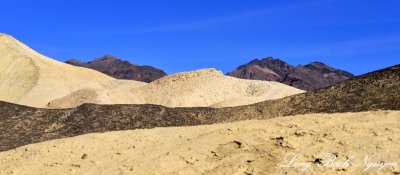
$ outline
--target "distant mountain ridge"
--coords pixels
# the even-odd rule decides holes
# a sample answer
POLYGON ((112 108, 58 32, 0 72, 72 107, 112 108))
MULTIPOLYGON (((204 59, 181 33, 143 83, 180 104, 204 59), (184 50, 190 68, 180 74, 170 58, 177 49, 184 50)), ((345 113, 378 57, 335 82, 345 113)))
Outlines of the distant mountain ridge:
POLYGON ((301 65, 295 67, 279 59, 275 59, 271 57, 268 57, 260 60, 258 59, 253 60, 246 64, 240 66, 231 72, 227 73, 227 75, 239 78, 246 79, 274 81, 280 82, 300 89, 308 91, 323 88, 337 83, 352 77, 354 77, 354 75, 346 71, 334 68, 323 63, 319 62, 313 62, 303 66, 301 65))
POLYGON ((92 61, 87 62, 83 62, 73 59, 67 61, 64 63, 70 64, 76 66, 88 68, 93 69, 118 79, 124 79, 140 81, 145 82, 150 82, 160 78, 167 75, 163 70, 159 69, 149 66, 141 66, 122 60, 110 55, 104 55, 103 57, 97 58, 92 61))

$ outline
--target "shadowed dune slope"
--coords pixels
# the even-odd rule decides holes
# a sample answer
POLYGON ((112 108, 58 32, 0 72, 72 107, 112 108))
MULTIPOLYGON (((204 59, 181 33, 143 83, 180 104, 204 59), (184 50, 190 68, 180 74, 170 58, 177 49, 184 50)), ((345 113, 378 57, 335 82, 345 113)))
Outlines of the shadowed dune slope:
POLYGON ((40 109, 22 106, 4 102, 0 103, 0 151, 12 149, 16 147, 32 143, 96 132, 172 126, 186 126, 217 123, 251 119, 263 119, 281 116, 314 113, 327 113, 354 112, 376 110, 400 110, 400 64, 392 67, 373 72, 344 81, 336 85, 322 89, 292 96, 281 99, 262 102, 250 105, 225 108, 170 108, 154 105, 102 105, 86 104, 70 109, 40 109))

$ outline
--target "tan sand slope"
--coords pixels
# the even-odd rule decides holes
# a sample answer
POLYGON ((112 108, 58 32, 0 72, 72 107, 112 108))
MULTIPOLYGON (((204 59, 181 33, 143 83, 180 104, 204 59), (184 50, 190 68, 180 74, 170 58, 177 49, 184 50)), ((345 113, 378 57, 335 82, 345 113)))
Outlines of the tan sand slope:
POLYGON ((0 91, 0 100, 26 105, 37 107, 43 107, 51 100, 62 97, 75 91, 83 88, 94 87, 100 87, 97 81, 109 81, 114 79, 106 75, 93 70, 73 66, 56 61, 46 57, 36 52, 12 37, 5 34, 0 34, 0 91))
POLYGON ((172 107, 190 107, 199 106, 203 107, 208 106, 215 105, 215 107, 236 106, 249 104, 267 100, 280 98, 291 95, 304 92, 304 91, 279 83, 265 81, 245 80, 231 77, 225 75, 221 72, 212 68, 210 69, 201 69, 196 71, 179 73, 169 76, 164 77, 139 88, 132 90, 137 96, 141 96, 141 98, 145 103, 156 104, 172 107), (231 101, 236 101, 240 98, 240 103, 230 102, 231 101))
POLYGON ((400 166, 393 167, 393 162, 400 162, 400 111, 376 111, 374 112, 322 114, 314 114, 286 117, 280 117, 267 120, 255 120, 221 124, 187 127, 163 128, 90 134, 69 138, 44 142, 25 146, 12 150, 0 153, 0 174, 173 174, 294 174, 362 174, 394 174, 400 172, 400 166), (296 152, 301 156, 295 161, 299 167, 286 168, 280 167, 286 165, 295 165, 289 162, 294 156, 296 152), (364 158, 369 154, 368 163, 364 165, 364 158), (382 162, 386 163, 382 169, 378 171, 378 165, 383 166, 382 162), (349 166, 343 163, 350 159, 349 166), (330 163, 330 159, 337 159, 330 163))
POLYGON ((63 108, 75 107, 83 103, 112 104, 156 104, 171 107, 203 107, 208 106, 217 107, 236 106, 249 104, 267 100, 281 98, 286 96, 304 92, 295 88, 280 83, 272 82, 239 79, 224 75, 220 72, 214 69, 204 69, 196 71, 180 73, 165 77, 149 84, 141 82, 125 80, 116 80, 101 73, 93 70, 69 65, 48 58, 36 52, 12 37, 4 34, 0 34, 0 82, 0 100, 25 105, 36 107, 63 108))
POLYGON ((129 91, 134 88, 146 85, 147 83, 137 81, 127 80, 110 80, 112 81, 99 82, 100 87, 96 88, 84 88, 79 90, 60 98, 50 101, 45 107, 52 108, 68 108, 77 106, 84 103, 105 104, 131 104, 137 100, 139 100, 129 91))
POLYGON ((89 103, 108 104, 116 103, 135 104, 156 104, 171 107, 207 107, 205 106, 218 107, 237 106, 255 103, 267 100, 275 99, 304 92, 304 91, 280 83, 274 82, 251 80, 245 80, 223 75, 223 73, 214 69, 201 69, 201 70, 179 73, 167 76, 143 86, 139 86, 126 91, 124 96, 114 97, 117 91, 110 92, 110 89, 87 90, 87 89, 78 91, 49 103, 48 107, 53 108, 57 108, 74 107, 79 105, 83 102, 89 103), (87 99, 84 91, 94 95, 87 99), (110 95, 115 100, 109 100, 110 95), (85 97, 87 100, 79 100, 85 97))

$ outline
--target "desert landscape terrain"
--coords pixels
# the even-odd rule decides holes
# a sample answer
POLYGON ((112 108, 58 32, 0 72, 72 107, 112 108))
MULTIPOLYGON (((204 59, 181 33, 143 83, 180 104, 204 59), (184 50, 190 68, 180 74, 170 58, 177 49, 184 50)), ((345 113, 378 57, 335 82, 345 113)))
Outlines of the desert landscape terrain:
MULTIPOLYGON (((194 71, 179 73, 163 77, 148 84, 142 83, 135 83, 141 85, 135 86, 131 86, 119 87, 117 86, 98 89, 82 89, 74 92, 64 97, 53 100, 48 103, 46 107, 51 108, 69 108, 78 106, 84 103, 109 104, 155 104, 170 107, 225 107, 245 105, 268 100, 276 99, 304 92, 304 91, 276 82, 271 82, 252 80, 244 80, 223 75, 223 73, 213 69, 203 69, 194 71), (91 96, 83 96, 87 94, 91 94, 91 96)), ((117 80, 120 81, 128 81, 126 80, 117 80)))
POLYGON ((118 80, 96 71, 90 69, 73 66, 50 59, 34 51, 9 35, 0 34, 0 52, 2 56, 3 63, 0 68, 2 83, 0 89, 0 100, 7 101, 28 106, 56 108, 72 108, 84 103, 109 104, 156 104, 171 107, 202 107, 211 106, 222 107, 243 105, 279 98, 304 92, 304 91, 279 83, 271 82, 239 79, 226 76, 214 69, 206 69, 167 76, 148 84, 142 82, 131 80, 118 80), (25 69, 18 69, 22 66, 25 69))
POLYGON ((386 150, 398 150, 400 142, 400 111, 375 111, 371 112, 321 114, 311 114, 295 116, 279 117, 267 120, 252 120, 220 124, 197 126, 145 129, 89 134, 68 138, 49 141, 20 147, 16 149, 0 153, 0 169, 7 174, 153 174, 302 174, 311 171, 316 174, 395 174, 400 172, 400 167, 387 164, 391 162, 395 162, 400 159, 399 153, 394 155, 386 150), (290 162, 295 155, 301 155, 296 161, 297 165, 290 162), (380 155, 370 159, 365 163, 363 159, 367 156, 374 156, 374 154, 380 155), (349 164, 339 164, 350 158, 349 164), (386 166, 383 171, 378 171, 382 166, 386 166), (382 160, 388 163, 383 165, 382 160), (324 162, 327 166, 321 166, 324 162))
MULTIPOLYGON (((251 62, 226 75, 220 71, 210 68, 159 76, 153 79, 129 80, 141 76, 129 74, 118 79, 115 66, 110 66, 113 72, 109 72, 101 65, 102 59, 91 68, 91 62, 76 66, 56 61, 38 53, 9 35, 0 34, 0 138, 0 174, 400 174, 400 135, 400 64, 358 76, 315 62, 303 67, 293 67, 281 61, 270 58, 251 62), (109 73, 117 78, 109 77, 104 72, 109 73), (99 66, 103 73, 96 71, 99 66)), ((113 58, 113 64, 120 66, 121 62, 113 58)), ((129 69, 143 69, 128 64, 129 69)))

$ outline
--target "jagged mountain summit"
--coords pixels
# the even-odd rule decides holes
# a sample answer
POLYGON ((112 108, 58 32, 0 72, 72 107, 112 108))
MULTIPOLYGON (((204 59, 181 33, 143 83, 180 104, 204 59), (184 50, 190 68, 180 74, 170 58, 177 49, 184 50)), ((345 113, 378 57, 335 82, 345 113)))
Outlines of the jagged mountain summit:
POLYGON ((140 66, 135 64, 129 63, 131 62, 121 60, 113 56, 109 55, 104 55, 104 56, 88 62, 81 62, 77 60, 73 59, 66 61, 67 64, 70 64, 75 66, 84 67, 96 70, 103 73, 115 78, 119 79, 138 80, 136 81, 150 82, 160 78, 167 75, 164 71, 150 66, 140 66))
POLYGON ((293 66, 279 59, 275 59, 270 57, 259 60, 258 59, 253 60, 246 64, 240 66, 234 70, 228 73, 227 75, 239 78, 246 79, 260 80, 275 81, 279 82, 304 90, 308 91, 323 88, 337 83, 347 79, 353 77, 354 75, 348 72, 338 69, 332 67, 320 62, 313 62, 306 65, 293 66))

